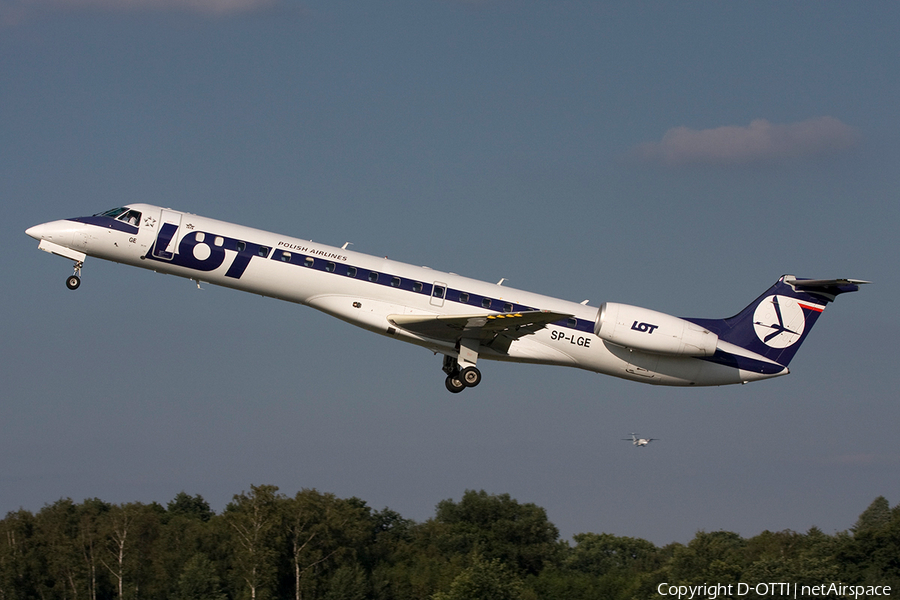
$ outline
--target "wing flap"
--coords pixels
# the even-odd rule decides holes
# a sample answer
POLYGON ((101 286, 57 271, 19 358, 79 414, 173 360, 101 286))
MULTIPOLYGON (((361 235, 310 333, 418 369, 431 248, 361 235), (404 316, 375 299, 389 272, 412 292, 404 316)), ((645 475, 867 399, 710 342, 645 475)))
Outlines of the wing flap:
POLYGON ((467 315, 390 315, 386 318, 394 325, 407 331, 430 338, 455 342, 462 338, 477 339, 487 346, 502 338, 506 338, 497 350, 505 351, 513 340, 532 334, 549 324, 572 316, 571 314, 548 311, 521 311, 523 312, 467 315))

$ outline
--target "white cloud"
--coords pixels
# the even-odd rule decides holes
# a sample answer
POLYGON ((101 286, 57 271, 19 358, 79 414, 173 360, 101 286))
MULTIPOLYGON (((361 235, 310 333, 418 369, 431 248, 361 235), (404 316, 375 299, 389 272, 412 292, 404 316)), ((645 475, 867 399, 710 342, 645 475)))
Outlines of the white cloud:
POLYGON ((761 163, 831 154, 854 147, 860 142, 861 137, 857 130, 834 118, 826 116, 792 124, 773 124, 762 118, 751 122, 749 126, 727 126, 696 131, 686 127, 673 128, 666 132, 661 141, 641 144, 634 149, 634 155, 642 160, 670 165, 710 164, 717 165, 736 165, 761 163))

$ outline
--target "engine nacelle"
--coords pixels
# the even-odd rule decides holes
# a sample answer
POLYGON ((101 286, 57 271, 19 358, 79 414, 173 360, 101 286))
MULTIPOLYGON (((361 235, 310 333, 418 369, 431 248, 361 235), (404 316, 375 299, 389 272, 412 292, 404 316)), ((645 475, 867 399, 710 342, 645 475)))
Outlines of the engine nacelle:
POLYGON ((601 305, 595 331, 600 338, 613 344, 627 348, 660 354, 683 356, 711 356, 716 350, 718 336, 704 328, 683 319, 648 309, 623 304, 607 302, 601 305))

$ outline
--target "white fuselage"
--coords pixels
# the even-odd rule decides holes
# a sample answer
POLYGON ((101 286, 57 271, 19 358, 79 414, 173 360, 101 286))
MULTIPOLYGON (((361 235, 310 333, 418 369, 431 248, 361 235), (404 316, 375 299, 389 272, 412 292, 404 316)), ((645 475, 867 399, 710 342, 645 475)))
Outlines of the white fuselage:
POLYGON ((484 315, 536 309, 571 315, 569 319, 552 323, 537 331, 514 340, 505 351, 481 346, 479 358, 575 367, 642 382, 667 385, 718 385, 740 383, 774 376, 750 372, 691 356, 673 356, 633 350, 602 340, 595 332, 599 316, 598 308, 335 247, 145 204, 132 204, 126 208, 141 213, 137 229, 110 227, 93 218, 56 221, 30 228, 28 234, 42 241, 41 248, 76 260, 82 254, 306 305, 371 331, 414 344, 448 356, 456 356, 460 347, 449 341, 426 337, 393 325, 389 315, 484 315))

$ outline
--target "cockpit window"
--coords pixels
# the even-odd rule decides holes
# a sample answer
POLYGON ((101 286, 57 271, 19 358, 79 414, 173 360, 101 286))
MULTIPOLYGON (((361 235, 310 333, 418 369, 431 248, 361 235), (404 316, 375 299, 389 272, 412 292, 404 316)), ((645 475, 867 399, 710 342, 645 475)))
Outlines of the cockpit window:
POLYGON ((126 207, 118 207, 93 216, 113 218, 125 223, 135 226, 139 226, 141 215, 140 211, 133 210, 126 207))
POLYGON ((94 216, 100 216, 105 217, 116 218, 124 213, 129 210, 127 207, 118 207, 120 208, 115 208, 96 215, 94 216))
POLYGON ((126 213, 119 217, 118 216, 118 220, 122 221, 134 226, 138 226, 140 222, 141 213, 135 210, 128 210, 126 213))

